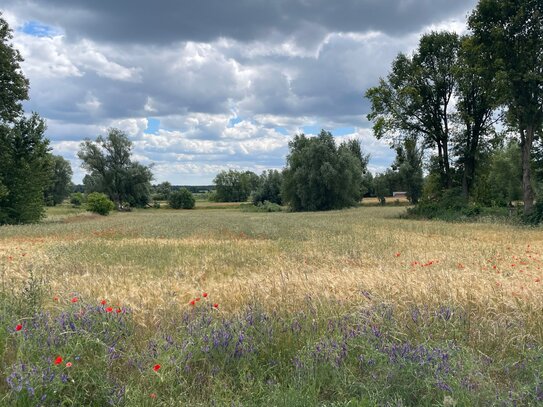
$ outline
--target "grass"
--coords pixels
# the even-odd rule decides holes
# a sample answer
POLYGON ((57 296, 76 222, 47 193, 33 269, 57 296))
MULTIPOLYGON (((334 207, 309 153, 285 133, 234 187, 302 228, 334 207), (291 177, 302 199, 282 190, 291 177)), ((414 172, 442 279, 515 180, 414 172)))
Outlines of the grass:
MULTIPOLYGON (((59 393, 86 405, 85 392, 104 393, 103 400, 117 393, 114 404, 139 405, 176 405, 179 395, 192 404, 293 405, 425 405, 537 404, 543 375, 543 326, 540 315, 543 304, 543 235, 540 230, 504 224, 457 224, 399 219, 405 207, 366 207, 321 213, 253 213, 211 208, 204 211, 140 210, 103 217, 53 208, 44 224, 0 227, 0 265, 2 272, 3 307, 0 331, 5 355, 16 353, 1 365, 6 375, 24 376, 19 363, 34 363, 37 370, 50 369, 52 354, 79 355, 90 367, 103 369, 109 379, 105 384, 88 369, 80 368, 87 378, 71 388, 61 381, 54 385, 39 384, 52 400, 59 393), (43 337, 17 337, 12 326, 23 320, 48 338, 64 338, 67 332, 59 319, 74 318, 86 326, 68 330, 73 333, 44 356, 43 337), (218 331, 229 338, 226 346, 205 345, 218 331), (99 303, 104 297, 121 314, 109 313, 99 303), (123 349, 112 361, 108 350, 112 347, 123 349), (160 375, 148 369, 160 360, 160 375), (204 291, 210 295, 191 305, 204 291), (247 325, 252 314, 260 322, 247 325), (95 347, 97 337, 107 346, 95 347), (248 339, 239 346, 240 334, 248 339), (77 319, 82 312, 88 320, 77 319)), ((6 403, 31 401, 28 391, 18 392, 7 388, 6 403)))

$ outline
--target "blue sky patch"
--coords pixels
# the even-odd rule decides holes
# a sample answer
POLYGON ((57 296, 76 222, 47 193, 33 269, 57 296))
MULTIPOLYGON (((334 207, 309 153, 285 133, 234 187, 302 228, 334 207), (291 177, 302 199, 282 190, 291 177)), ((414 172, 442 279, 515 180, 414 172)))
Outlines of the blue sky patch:
POLYGON ((342 127, 340 128, 336 128, 331 131, 331 133, 335 136, 344 136, 349 134, 353 134, 355 132, 355 128, 353 127, 342 127))
POLYGON ((51 37, 60 34, 60 31, 53 27, 42 23, 37 21, 27 21, 19 30, 25 33, 37 37, 51 37))
POLYGON ((157 134, 160 127, 160 120, 159 120, 155 118, 148 118, 147 120, 148 122, 146 130, 145 129, 144 133, 149 134, 157 134))
POLYGON ((243 118, 237 117, 234 117, 230 118, 227 126, 228 128, 232 128, 233 127, 237 124, 243 121, 243 118))

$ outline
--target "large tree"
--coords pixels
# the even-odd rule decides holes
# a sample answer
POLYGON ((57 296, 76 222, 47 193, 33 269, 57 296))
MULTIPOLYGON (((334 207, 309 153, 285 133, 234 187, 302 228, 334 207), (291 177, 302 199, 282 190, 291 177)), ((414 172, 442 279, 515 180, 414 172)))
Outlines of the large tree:
POLYGON ((70 162, 65 159, 61 156, 52 156, 52 173, 49 187, 45 191, 45 201, 47 205, 53 206, 62 203, 64 199, 68 197, 72 190, 73 186, 71 180, 73 173, 70 162))
POLYGON ((543 124, 543 2, 539 0, 481 0, 467 22, 471 30, 485 60, 490 62, 486 67, 502 82, 504 93, 504 102, 507 107, 507 116, 509 124, 517 130, 521 149, 522 165, 522 180, 524 207, 525 214, 529 214, 533 211, 534 197, 532 182, 531 160, 534 140, 541 131, 543 124))
POLYGON ((253 191, 257 189, 259 185, 259 177, 253 172, 249 171, 223 170, 212 180, 215 185, 215 200, 219 202, 245 202, 253 191))
POLYGON ((289 143, 290 151, 287 157, 287 165, 283 173, 282 194, 283 201, 296 211, 307 211, 339 209, 354 205, 359 202, 363 194, 363 186, 362 177, 365 170, 363 163, 365 159, 357 142, 343 143, 338 147, 331 133, 323 130, 317 137, 307 137, 303 134, 298 135, 289 143))
POLYGON ((461 39, 461 46, 459 51, 457 63, 454 69, 456 81, 456 113, 454 117, 458 125, 453 142, 453 147, 457 160, 458 169, 461 174, 462 191, 464 198, 468 199, 474 185, 478 162, 482 161, 482 153, 486 151, 489 139, 494 133, 493 126, 497 119, 495 111, 499 105, 500 95, 500 88, 497 79, 487 68, 489 63, 480 52, 480 48, 471 36, 466 36, 461 39))
POLYGON ((132 144, 125 133, 118 129, 110 129, 106 137, 99 136, 96 141, 86 140, 81 144, 78 156, 83 162, 81 166, 90 173, 84 178, 86 192, 101 192, 107 194, 116 205, 118 209, 122 209, 125 203, 135 206, 145 206, 150 200, 152 174, 149 168, 131 160, 132 144))
POLYGON ((22 101, 27 100, 29 84, 21 71, 20 64, 23 60, 20 54, 11 44, 12 35, 8 25, 0 15, 0 224, 7 223, 26 223, 38 221, 44 214, 44 190, 50 181, 50 159, 48 141, 44 136, 46 126, 43 120, 36 114, 25 118, 22 106, 22 101))
POLYGON ((376 138, 387 138, 395 146, 405 137, 421 137, 425 146, 436 150, 442 189, 451 187, 452 179, 449 146, 451 135, 451 117, 450 113, 456 82, 454 74, 454 67, 457 61, 460 42, 457 34, 446 32, 433 32, 423 36, 415 53, 411 56, 399 54, 392 64, 392 70, 386 79, 381 79, 379 85, 367 90, 366 97, 371 101, 371 111, 367 118, 375 122, 373 128, 376 138))

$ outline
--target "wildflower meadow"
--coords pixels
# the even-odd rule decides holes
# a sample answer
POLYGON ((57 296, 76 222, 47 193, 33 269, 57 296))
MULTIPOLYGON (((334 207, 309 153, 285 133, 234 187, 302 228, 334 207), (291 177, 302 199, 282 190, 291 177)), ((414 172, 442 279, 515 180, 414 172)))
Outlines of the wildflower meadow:
POLYGON ((233 208, 197 210, 190 213, 151 209, 102 217, 81 213, 52 213, 41 225, 7 226, 0 228, 1 301, 0 306, 0 404, 8 406, 163 406, 178 405, 223 406, 409 406, 538 405, 543 403, 542 300, 543 235, 539 229, 493 223, 446 223, 398 219, 401 207, 366 207, 321 213, 248 213, 233 208))

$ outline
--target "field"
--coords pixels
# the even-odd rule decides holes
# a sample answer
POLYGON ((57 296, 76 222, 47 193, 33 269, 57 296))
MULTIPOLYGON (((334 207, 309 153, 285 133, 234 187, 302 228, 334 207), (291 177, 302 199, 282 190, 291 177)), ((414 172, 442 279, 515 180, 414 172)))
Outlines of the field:
POLYGON ((367 207, 322 213, 244 213, 235 208, 180 211, 150 209, 102 217, 69 209, 55 208, 43 224, 0 227, 0 265, 4 303, 1 324, 4 358, 2 366, 6 405, 31 405, 37 393, 86 404, 85 393, 103 390, 105 399, 116 394, 112 404, 141 405, 180 405, 178 397, 193 405, 315 405, 531 405, 543 401, 543 321, 543 234, 541 230, 494 223, 445 223, 398 219, 405 207, 367 207), (57 353, 86 356, 81 344, 93 343, 107 331, 118 332, 115 343, 93 353, 93 370, 100 366, 107 371, 108 387, 82 367, 86 379, 69 388, 69 381, 50 385, 25 376, 21 363, 49 370, 57 353), (47 354, 40 347, 40 337, 16 337, 15 324, 39 327, 50 335, 70 336, 47 354), (89 327, 55 328, 53 323, 59 315, 86 315, 96 313, 88 326, 108 325, 95 334, 89 327), (226 325, 233 340, 205 352, 207 340, 226 325), (153 365, 159 359, 159 369, 146 371, 145 364, 153 365), (119 355, 111 362, 111 348, 120 348, 119 355), (118 313, 105 311, 110 304, 118 313), (256 315, 259 322, 247 323, 256 315))

